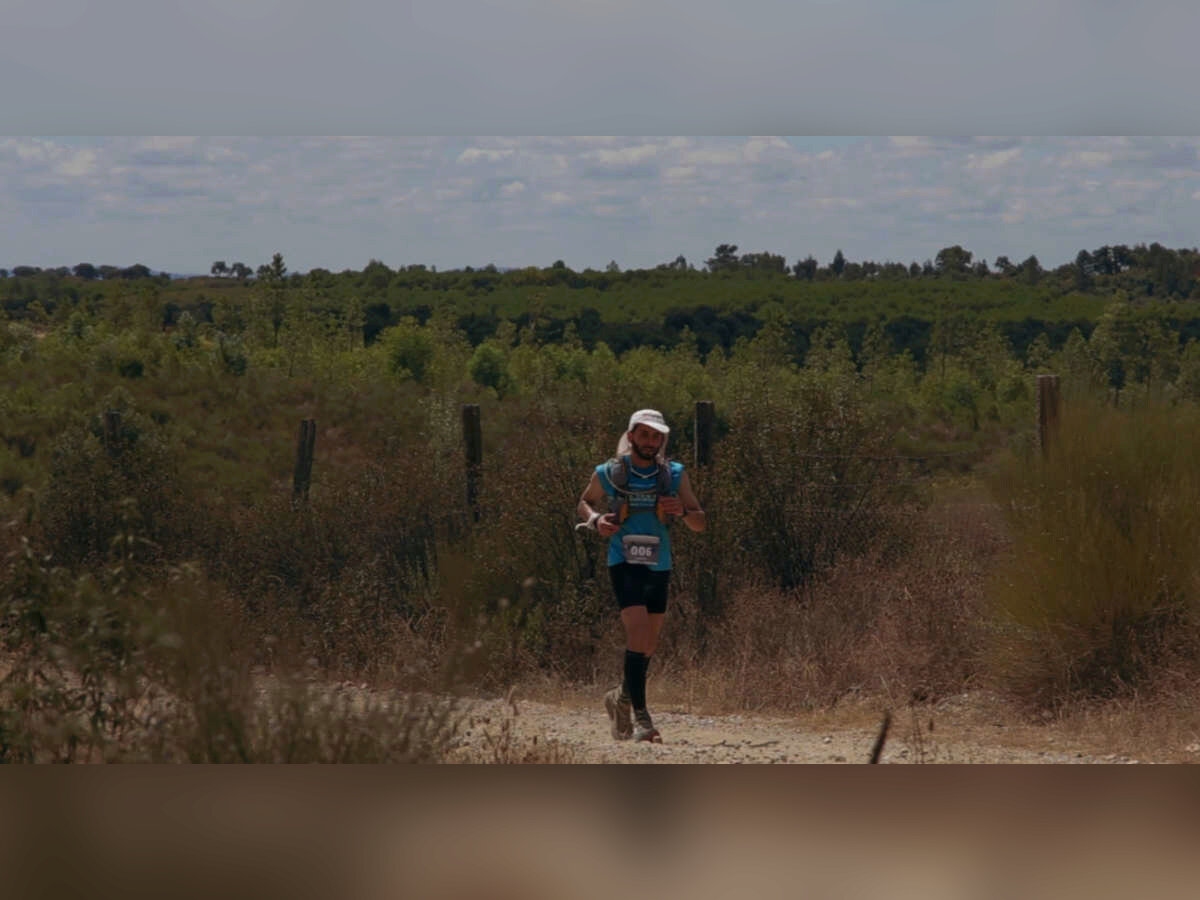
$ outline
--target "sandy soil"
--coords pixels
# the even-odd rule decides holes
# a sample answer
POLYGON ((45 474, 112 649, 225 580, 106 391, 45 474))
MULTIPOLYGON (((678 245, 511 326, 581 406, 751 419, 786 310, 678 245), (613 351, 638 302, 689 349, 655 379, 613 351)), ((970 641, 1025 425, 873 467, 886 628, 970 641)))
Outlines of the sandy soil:
MULTIPOLYGON (((461 761, 520 761, 521 757, 539 761, 585 763, 867 763, 883 719, 878 708, 860 708, 841 712, 788 717, 749 714, 705 715, 685 711, 685 707, 664 705, 654 711, 655 722, 664 737, 661 745, 613 740, 600 698, 578 695, 551 700, 475 700, 454 756, 461 761)), ((993 697, 966 694, 916 708, 894 712, 880 761, 888 764, 937 763, 996 763, 1123 764, 1162 761, 1109 752, 1092 741, 1073 739, 1066 730, 1050 725, 1014 724, 996 709, 993 697)), ((1189 758, 1200 763, 1200 743, 1172 752, 1170 759, 1189 758)))

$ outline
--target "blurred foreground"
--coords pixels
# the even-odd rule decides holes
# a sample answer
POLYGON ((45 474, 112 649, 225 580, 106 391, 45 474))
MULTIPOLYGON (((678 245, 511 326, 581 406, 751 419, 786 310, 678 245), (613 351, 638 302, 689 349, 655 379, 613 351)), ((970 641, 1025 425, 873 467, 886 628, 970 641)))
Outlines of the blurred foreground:
POLYGON ((242 769, 36 770, 3 783, 0 853, 8 897, 172 897, 407 898, 565 900, 633 895, 707 897, 820 897, 943 900, 1009 897, 1035 900, 1195 897, 1198 872, 1195 809, 1200 783, 1190 770, 1011 768, 738 770, 624 769, 619 772, 541 767, 534 769, 242 769))

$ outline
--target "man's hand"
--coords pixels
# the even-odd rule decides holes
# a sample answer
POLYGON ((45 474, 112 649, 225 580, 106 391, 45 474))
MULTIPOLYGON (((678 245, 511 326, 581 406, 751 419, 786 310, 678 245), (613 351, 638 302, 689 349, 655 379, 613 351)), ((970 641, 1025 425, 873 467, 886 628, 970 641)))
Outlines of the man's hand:
POLYGON ((616 521, 613 513, 606 513, 599 518, 596 522, 596 529, 601 536, 605 537, 609 537, 616 533, 620 527, 616 521))
POLYGON ((672 516, 682 516, 684 513, 684 505, 682 499, 676 496, 663 496, 659 500, 661 510, 667 515, 672 516))

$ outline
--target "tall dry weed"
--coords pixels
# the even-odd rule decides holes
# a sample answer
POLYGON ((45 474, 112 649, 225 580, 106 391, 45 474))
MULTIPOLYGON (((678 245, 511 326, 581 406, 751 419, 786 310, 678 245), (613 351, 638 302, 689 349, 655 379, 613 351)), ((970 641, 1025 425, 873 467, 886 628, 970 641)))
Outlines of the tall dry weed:
POLYGON ((192 567, 171 568, 164 577, 139 565, 134 550, 140 539, 131 530, 118 537, 107 565, 94 574, 75 575, 37 555, 25 540, 6 561, 0 617, 0 762, 429 762, 444 759, 462 719, 458 702, 447 696, 406 691, 343 691, 330 684, 313 665, 307 672, 296 660, 282 660, 270 674, 258 663, 258 634, 247 626, 236 600, 192 567))
MULTIPOLYGON (((726 616, 707 630, 703 653, 694 646, 691 629, 666 630, 659 664, 676 676, 698 685, 697 698, 728 709, 798 710, 830 707, 849 697, 884 696, 894 705, 935 699, 962 690, 975 682, 984 634, 980 627, 986 573, 1004 546, 1004 536, 989 507, 975 505, 959 507, 950 516, 939 510, 893 509, 891 527, 904 529, 909 539, 902 553, 878 551, 844 558, 802 588, 785 591, 767 582, 741 581, 727 602, 726 616)), ((683 598, 683 615, 697 615, 688 598, 683 598)))
POLYGON ((1003 505, 1015 541, 1011 558, 991 584, 995 631, 991 644, 991 666, 1003 686, 1036 707, 1054 707, 1080 699, 1125 696, 1149 690, 1170 671, 1182 666, 1194 672, 1195 651, 1200 648, 1200 558, 1195 550, 1200 529, 1200 408, 1148 395, 1119 409, 1094 395, 1079 392, 1064 399, 1061 423, 1053 436, 1048 460, 1035 453, 1014 456, 994 475, 993 486, 1003 505))

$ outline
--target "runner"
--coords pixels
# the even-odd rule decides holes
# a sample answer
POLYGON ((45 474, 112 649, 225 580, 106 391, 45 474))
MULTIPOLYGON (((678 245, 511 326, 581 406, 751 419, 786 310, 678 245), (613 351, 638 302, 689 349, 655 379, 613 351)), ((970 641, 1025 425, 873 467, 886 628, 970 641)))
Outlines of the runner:
POLYGON ((662 742, 648 711, 645 694, 647 665, 657 645, 666 610, 672 557, 667 523, 678 517, 695 533, 705 530, 706 517, 693 493, 682 463, 667 460, 666 451, 669 429, 661 413, 650 408, 635 412, 618 444, 616 457, 596 467, 578 505, 580 528, 590 528, 608 539, 608 570, 626 634, 623 682, 604 696, 614 739, 662 742), (602 514, 594 508, 607 496, 609 512, 602 514))

